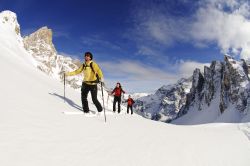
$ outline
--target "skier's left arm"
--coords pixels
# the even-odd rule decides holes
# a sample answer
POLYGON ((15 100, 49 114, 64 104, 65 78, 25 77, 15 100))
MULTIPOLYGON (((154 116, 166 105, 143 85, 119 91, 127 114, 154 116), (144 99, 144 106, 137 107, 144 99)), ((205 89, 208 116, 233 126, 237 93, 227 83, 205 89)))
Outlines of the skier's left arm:
MULTIPOLYGON (((97 63, 93 63, 93 67, 94 71, 98 74, 100 80, 103 80, 104 80, 102 71, 98 65, 97 63)), ((103 82, 104 81, 102 81, 102 82, 103 82)))

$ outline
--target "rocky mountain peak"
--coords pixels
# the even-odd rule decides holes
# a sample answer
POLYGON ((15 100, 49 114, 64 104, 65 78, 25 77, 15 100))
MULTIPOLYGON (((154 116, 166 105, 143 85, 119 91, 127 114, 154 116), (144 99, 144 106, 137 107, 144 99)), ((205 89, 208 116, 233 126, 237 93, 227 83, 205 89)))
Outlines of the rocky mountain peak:
MULTIPOLYGON (((206 117, 206 119, 211 119, 210 123, 216 120, 229 115, 229 112, 233 110, 235 116, 242 117, 248 112, 250 112, 250 84, 248 75, 249 67, 249 63, 244 60, 238 61, 227 55, 224 56, 224 61, 212 61, 210 66, 204 66, 204 72, 199 69, 195 69, 192 76, 188 80, 183 79, 176 84, 164 86, 157 90, 156 93, 143 98, 139 98, 136 102, 135 107, 142 116, 156 120, 167 122, 184 117, 188 117, 186 121, 202 121, 201 119, 197 119, 198 115, 211 115, 211 117, 206 117)), ((231 119, 235 119, 234 117, 230 117, 231 119)))
POLYGON ((187 97, 186 96, 190 91, 190 90, 192 83, 192 79, 191 77, 187 79, 182 78, 175 84, 164 86, 160 88, 153 94, 137 99, 135 105, 136 110, 140 110, 137 113, 147 118, 148 118, 165 122, 168 122, 178 117, 180 113, 184 106, 185 106, 187 97))
MULTIPOLYGON (((63 80, 63 76, 62 75, 63 71, 72 71, 78 68, 81 64, 82 63, 78 60, 73 60, 72 58, 63 56, 58 54, 52 40, 53 38, 53 34, 52 30, 45 26, 39 29, 33 33, 27 36, 23 39, 24 46, 27 51, 33 56, 37 64, 37 68, 49 75, 57 79, 63 80)), ((82 75, 77 75, 79 76, 74 76, 66 79, 67 83, 73 87, 74 88, 79 88, 81 85, 82 75)))
POLYGON ((43 27, 41 28, 35 32, 24 38, 24 41, 23 39, 25 49, 31 52, 33 56, 47 56, 48 58, 53 56, 57 55, 57 54, 56 50, 52 41, 52 30, 47 27, 43 27))

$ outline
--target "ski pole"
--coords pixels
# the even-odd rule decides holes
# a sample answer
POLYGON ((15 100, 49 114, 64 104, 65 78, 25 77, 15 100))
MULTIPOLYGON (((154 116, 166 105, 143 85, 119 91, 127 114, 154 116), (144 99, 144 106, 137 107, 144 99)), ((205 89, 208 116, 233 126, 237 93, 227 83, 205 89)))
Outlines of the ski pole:
POLYGON ((64 74, 64 103, 65 101, 65 72, 64 74))
POLYGON ((109 94, 108 92, 107 103, 107 107, 108 105, 109 98, 109 94))
POLYGON ((104 111, 105 123, 106 121, 106 117, 105 110, 104 101, 103 88, 103 82, 101 82, 101 87, 102 93, 103 107, 104 111))

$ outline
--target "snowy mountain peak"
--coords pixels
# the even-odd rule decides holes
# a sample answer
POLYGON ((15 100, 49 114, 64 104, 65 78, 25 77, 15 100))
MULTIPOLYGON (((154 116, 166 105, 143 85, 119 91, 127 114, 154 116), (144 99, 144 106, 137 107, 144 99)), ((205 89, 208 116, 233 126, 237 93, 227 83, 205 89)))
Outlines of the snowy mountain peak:
POLYGON ((17 17, 16 14, 10 11, 7 10, 5 11, 0 12, 0 27, 6 30, 9 30, 13 32, 17 35, 20 36, 20 26, 17 21, 17 17))
POLYGON ((135 107, 137 111, 137 113, 147 118, 148 118, 165 122, 168 122, 178 117, 179 112, 183 109, 183 106, 185 106, 187 92, 189 94, 192 83, 192 79, 191 77, 187 79, 181 78, 176 84, 168 85, 163 86, 156 91, 155 94, 153 94, 140 98, 136 100, 135 107))

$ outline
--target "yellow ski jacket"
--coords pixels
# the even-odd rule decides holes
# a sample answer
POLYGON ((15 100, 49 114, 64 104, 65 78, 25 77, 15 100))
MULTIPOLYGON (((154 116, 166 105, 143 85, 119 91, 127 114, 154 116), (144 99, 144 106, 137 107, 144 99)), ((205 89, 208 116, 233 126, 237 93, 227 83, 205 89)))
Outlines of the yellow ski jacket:
POLYGON ((97 79, 96 73, 98 75, 100 80, 103 78, 103 74, 97 63, 96 63, 93 61, 88 61, 90 62, 85 62, 81 67, 74 71, 70 72, 66 72, 65 75, 68 76, 73 76, 81 73, 82 71, 84 75, 83 82, 87 83, 85 84, 94 85, 98 83, 94 81, 98 80, 97 79), (90 64, 91 62, 92 64, 93 70, 91 69, 90 64))

